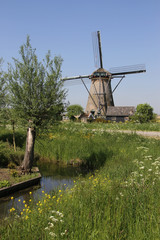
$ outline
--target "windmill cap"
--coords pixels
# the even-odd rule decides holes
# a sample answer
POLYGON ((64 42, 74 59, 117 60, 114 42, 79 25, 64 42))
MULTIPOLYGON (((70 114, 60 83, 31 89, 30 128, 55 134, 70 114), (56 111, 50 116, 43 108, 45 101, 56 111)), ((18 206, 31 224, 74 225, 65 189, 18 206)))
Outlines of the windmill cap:
POLYGON ((91 78, 94 77, 107 77, 111 76, 111 73, 103 68, 100 68, 98 69, 92 73, 91 78))

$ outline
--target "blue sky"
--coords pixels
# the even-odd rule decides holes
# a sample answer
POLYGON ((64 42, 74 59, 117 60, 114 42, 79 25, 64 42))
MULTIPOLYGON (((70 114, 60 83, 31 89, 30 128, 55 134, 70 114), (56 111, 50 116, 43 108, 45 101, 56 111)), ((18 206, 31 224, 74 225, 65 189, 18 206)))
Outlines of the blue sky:
MULTIPOLYGON (((63 58, 62 77, 87 74, 91 74, 95 69, 91 33, 100 29, 101 35, 103 62, 104 68, 108 70, 110 68, 145 63, 147 72, 142 74, 135 74, 126 76, 114 94, 115 106, 136 106, 140 103, 148 103, 154 108, 154 112, 160 114, 160 76, 159 72, 160 66, 160 0, 80 0, 8 0, 0 0, 0 56, 5 60, 4 69, 7 65, 7 62, 11 62, 13 57, 18 57, 19 48, 26 40, 27 34, 30 35, 31 43, 40 59, 44 57, 48 50, 51 50, 52 56, 59 55, 63 58)), ((88 95, 82 84, 68 87, 68 93, 67 100, 72 104, 80 104, 85 108, 88 95)), ((113 87, 117 80, 113 80, 113 87)))

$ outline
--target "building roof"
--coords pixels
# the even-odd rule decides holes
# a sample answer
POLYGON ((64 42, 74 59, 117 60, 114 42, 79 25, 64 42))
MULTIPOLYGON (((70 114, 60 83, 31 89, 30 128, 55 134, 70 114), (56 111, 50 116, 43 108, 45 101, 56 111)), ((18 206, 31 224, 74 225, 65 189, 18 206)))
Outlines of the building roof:
POLYGON ((108 106, 107 109, 107 116, 129 116, 133 115, 135 111, 135 107, 131 106, 127 107, 123 107, 119 106, 120 107, 115 106, 117 107, 113 106, 108 106))

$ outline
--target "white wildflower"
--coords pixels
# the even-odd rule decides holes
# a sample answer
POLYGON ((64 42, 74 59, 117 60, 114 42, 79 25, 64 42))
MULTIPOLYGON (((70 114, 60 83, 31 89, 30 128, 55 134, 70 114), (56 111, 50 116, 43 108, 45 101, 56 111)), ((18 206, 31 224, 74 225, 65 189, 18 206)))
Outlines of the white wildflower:
POLYGON ((148 169, 149 172, 153 171, 151 170, 153 169, 148 169))
POLYGON ((53 217, 51 219, 53 222, 57 222, 59 220, 53 217))
POLYGON ((49 234, 54 237, 58 236, 54 233, 52 232, 51 232, 49 234))
POLYGON ((144 169, 144 166, 141 167, 139 169, 143 170, 141 169, 144 169))
POLYGON ((51 228, 55 225, 53 223, 48 223, 50 228, 51 228))

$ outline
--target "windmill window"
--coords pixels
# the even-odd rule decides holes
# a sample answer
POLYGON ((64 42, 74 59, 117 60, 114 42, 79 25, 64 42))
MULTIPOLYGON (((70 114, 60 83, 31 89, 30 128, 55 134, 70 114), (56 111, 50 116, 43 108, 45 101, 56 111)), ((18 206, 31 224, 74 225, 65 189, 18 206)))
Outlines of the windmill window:
POLYGON ((96 77, 106 77, 107 76, 106 72, 95 72, 93 76, 96 77))

